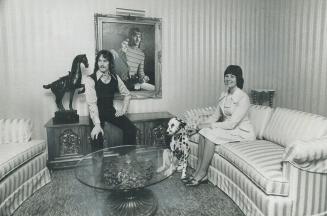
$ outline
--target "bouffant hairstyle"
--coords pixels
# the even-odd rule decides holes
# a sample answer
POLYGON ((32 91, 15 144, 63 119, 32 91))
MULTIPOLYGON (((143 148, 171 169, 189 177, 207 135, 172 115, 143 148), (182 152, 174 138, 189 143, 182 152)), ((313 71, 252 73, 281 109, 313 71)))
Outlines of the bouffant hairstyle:
POLYGON ((96 56, 94 69, 94 73, 95 73, 99 70, 98 61, 101 55, 103 56, 103 58, 107 59, 109 62, 109 69, 111 73, 115 73, 114 68, 114 58, 111 52, 107 50, 100 50, 97 54, 96 56))
POLYGON ((229 65, 226 69, 224 73, 224 77, 227 74, 231 74, 235 76, 236 78, 236 84, 238 88, 243 89, 244 81, 241 67, 237 65, 229 65))

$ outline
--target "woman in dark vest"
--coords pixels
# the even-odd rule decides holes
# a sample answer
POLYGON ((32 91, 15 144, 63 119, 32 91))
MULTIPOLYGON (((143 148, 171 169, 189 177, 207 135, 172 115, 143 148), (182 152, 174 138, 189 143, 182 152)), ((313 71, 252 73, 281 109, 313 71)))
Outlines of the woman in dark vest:
POLYGON ((89 109, 92 126, 91 136, 92 140, 92 150, 95 151, 103 148, 103 128, 105 122, 110 122, 123 130, 123 141, 124 145, 136 145, 136 128, 130 120, 124 115, 127 111, 131 97, 130 93, 120 78, 114 73, 113 55, 107 50, 102 50, 98 52, 95 60, 94 73, 88 76, 85 84, 86 90, 86 99, 89 109), (113 105, 114 96, 115 92, 119 92, 124 97, 123 101, 123 105, 120 110, 116 110, 113 105))

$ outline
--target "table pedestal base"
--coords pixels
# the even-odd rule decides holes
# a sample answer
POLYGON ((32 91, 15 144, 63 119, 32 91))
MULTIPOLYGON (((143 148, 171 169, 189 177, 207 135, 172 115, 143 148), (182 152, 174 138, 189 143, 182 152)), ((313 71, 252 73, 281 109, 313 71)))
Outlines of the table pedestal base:
POLYGON ((157 199, 150 189, 141 189, 139 190, 126 191, 122 191, 112 192, 109 196, 109 204, 112 211, 113 215, 121 216, 125 215, 134 216, 140 215, 145 216, 149 216, 154 215, 158 207, 158 203, 157 199))

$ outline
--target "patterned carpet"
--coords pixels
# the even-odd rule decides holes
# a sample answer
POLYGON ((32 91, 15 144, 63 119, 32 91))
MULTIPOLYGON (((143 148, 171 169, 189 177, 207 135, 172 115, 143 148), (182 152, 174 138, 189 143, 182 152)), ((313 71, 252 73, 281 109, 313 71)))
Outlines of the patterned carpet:
MULTIPOLYGON (((74 173, 72 169, 56 171, 52 172, 52 182, 47 185, 37 192, 20 206, 12 216, 35 216, 39 215, 54 216, 97 216, 112 215, 106 202, 108 202, 108 192, 93 189, 82 184, 74 177, 74 173)), ((155 215, 160 216, 242 216, 244 215, 228 196, 210 183, 202 184, 197 187, 185 187, 183 183, 179 180, 180 174, 176 172, 173 176, 153 186, 149 187, 158 198, 159 206, 155 215)))

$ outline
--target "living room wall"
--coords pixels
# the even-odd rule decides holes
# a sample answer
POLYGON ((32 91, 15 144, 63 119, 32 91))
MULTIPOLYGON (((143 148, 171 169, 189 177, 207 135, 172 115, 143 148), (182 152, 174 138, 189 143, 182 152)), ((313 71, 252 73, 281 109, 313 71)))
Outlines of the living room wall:
MULTIPOLYGON (((223 90, 223 72, 228 64, 238 64, 242 66, 245 76, 245 90, 248 91, 252 88, 273 88, 277 90, 275 102, 277 106, 296 108, 326 115, 327 100, 321 96, 327 94, 323 82, 326 78, 326 48, 326 44, 323 39, 326 34, 326 11, 326 3, 322 0, 303 1, 291 0, 278 0, 274 1, 264 0, 140 0, 86 0, 82 1, 74 0, 67 1, 33 0, 26 1, 12 0, 1 0, 0 5, 0 73, 2 78, 0 82, 0 117, 18 117, 31 118, 34 123, 34 138, 46 138, 44 124, 53 116, 56 109, 52 93, 41 86, 53 81, 67 73, 70 68, 73 57, 78 54, 85 53, 90 61, 90 67, 85 76, 93 70, 95 45, 94 28, 94 13, 115 14, 115 8, 146 9, 146 16, 163 18, 163 52, 162 83, 163 95, 162 99, 133 100, 130 105, 129 112, 169 111, 176 114, 191 108, 215 104, 219 93, 223 90), (313 105, 307 105, 309 101, 313 105)), ((74 106, 80 115, 88 115, 84 95, 75 96, 74 106)))
POLYGON ((265 32, 264 38, 268 42, 264 49, 266 50, 264 58, 267 59, 263 68, 269 76, 267 78, 264 85, 277 90, 276 101, 276 105, 319 114, 327 116, 327 87, 326 83, 327 77, 327 21, 327 1, 323 0, 280 0, 276 1, 267 1, 265 32))

